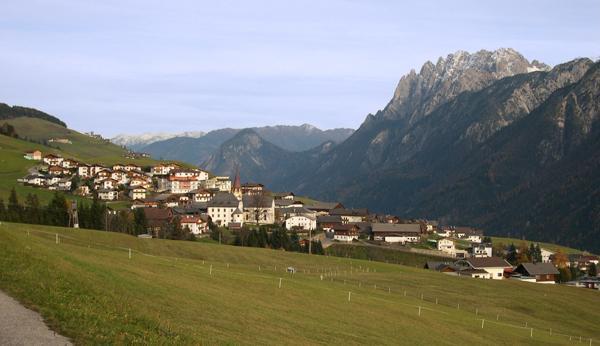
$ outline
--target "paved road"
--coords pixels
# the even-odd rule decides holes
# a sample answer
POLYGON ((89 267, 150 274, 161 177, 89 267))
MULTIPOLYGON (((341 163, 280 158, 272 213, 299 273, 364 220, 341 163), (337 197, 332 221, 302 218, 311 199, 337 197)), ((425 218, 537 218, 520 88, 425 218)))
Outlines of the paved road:
POLYGON ((55 333, 48 328, 39 314, 20 305, 17 301, 0 291, 0 345, 71 345, 70 341, 66 338, 55 333))

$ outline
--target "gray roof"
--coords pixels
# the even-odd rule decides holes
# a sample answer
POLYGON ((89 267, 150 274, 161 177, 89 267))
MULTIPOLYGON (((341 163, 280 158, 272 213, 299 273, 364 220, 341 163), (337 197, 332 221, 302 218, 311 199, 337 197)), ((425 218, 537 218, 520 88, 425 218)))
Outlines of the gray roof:
POLYGON ((554 274, 559 274, 559 271, 550 263, 522 263, 518 266, 517 270, 522 267, 529 275, 533 276, 537 275, 554 274))
POLYGON ((208 207, 232 207, 237 208, 239 204, 239 202, 237 198, 231 193, 227 192, 222 192, 214 195, 213 197, 207 204, 208 207))
POLYGON ((338 202, 328 202, 313 201, 306 203, 305 206, 307 209, 316 210, 331 210, 335 208, 340 205, 338 202))
POLYGON ((320 223, 341 223, 342 221, 341 216, 337 215, 339 216, 322 215, 317 217, 317 222, 320 223))
POLYGON ((280 208, 280 213, 284 214, 288 214, 305 215, 305 214, 309 215, 313 215, 316 213, 315 212, 306 208, 302 207, 289 207, 285 208, 280 208))
POLYGON ((368 216, 368 211, 366 208, 356 209, 351 209, 337 208, 330 211, 330 215, 351 216, 368 216))
POLYGON ((379 223, 372 223, 372 229, 373 233, 383 232, 388 233, 421 233, 421 228, 420 224, 401 224, 379 223))
POLYGON ((271 208, 273 205, 273 198, 274 197, 262 194, 257 195, 243 195, 243 204, 244 208, 271 208))

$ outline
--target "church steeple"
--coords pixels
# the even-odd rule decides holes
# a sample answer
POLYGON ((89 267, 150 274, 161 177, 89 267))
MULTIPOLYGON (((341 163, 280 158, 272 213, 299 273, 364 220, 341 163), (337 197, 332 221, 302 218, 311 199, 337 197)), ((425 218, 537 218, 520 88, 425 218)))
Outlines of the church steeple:
POLYGON ((236 168, 236 174, 233 185, 232 190, 232 192, 240 201, 242 197, 242 192, 241 185, 239 168, 240 167, 236 168))

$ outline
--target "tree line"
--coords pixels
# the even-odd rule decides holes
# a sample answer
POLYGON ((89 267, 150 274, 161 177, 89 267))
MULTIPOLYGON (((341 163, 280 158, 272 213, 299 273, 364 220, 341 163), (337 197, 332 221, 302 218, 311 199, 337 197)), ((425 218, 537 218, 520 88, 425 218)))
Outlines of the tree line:
MULTIPOLYGON (((65 227, 71 227, 73 222, 70 215, 70 203, 62 192, 55 192, 50 202, 46 205, 41 204, 36 194, 28 194, 23 205, 19 200, 14 187, 10 193, 7 205, 0 197, 0 220, 17 223, 36 224, 65 227)), ((85 202, 79 202, 77 206, 78 221, 81 228, 118 232, 136 235, 147 232, 147 222, 145 214, 140 208, 132 212, 128 210, 110 211, 104 203, 94 198, 91 203, 85 202)))

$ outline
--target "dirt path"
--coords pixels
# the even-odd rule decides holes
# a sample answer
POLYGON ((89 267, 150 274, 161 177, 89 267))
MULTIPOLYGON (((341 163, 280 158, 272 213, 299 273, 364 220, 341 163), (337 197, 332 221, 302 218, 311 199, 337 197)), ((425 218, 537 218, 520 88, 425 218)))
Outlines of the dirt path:
POLYGON ((0 345, 71 345, 70 341, 66 338, 55 333, 48 328, 39 314, 22 306, 15 300, 0 290, 0 345))

